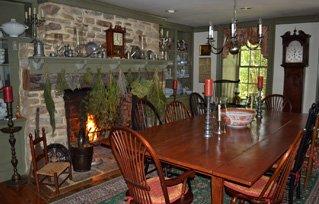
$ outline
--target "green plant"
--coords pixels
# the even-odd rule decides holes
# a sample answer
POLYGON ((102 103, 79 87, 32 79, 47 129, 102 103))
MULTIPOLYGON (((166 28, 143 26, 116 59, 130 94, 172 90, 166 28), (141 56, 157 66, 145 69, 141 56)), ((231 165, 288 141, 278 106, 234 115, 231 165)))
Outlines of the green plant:
POLYGON ((93 74, 90 68, 87 68, 85 73, 82 75, 81 79, 84 83, 84 84, 88 86, 92 86, 93 84, 94 75, 93 74))
POLYGON ((155 71, 152 80, 141 79, 141 80, 138 79, 132 82, 131 87, 131 93, 139 98, 147 98, 155 107, 159 112, 161 114, 163 114, 165 110, 166 100, 166 98, 164 94, 160 79, 159 78, 158 73, 159 72, 155 71))
POLYGON ((161 115, 164 114, 165 111, 166 99, 165 95, 163 91, 163 87, 159 78, 158 73, 159 72, 155 71, 151 87, 148 96, 147 94, 147 99, 152 103, 161 115))
POLYGON ((99 69, 96 75, 96 80, 93 87, 91 91, 88 95, 87 102, 87 112, 94 115, 98 124, 99 128, 104 129, 108 129, 113 126, 118 114, 117 113, 119 102, 119 91, 118 87, 111 74, 110 73, 110 78, 109 83, 107 87, 105 87, 102 77, 101 69, 99 69))
POLYGON ((69 89, 69 88, 66 78, 65 69, 63 69, 59 74, 58 72, 57 76, 56 91, 57 95, 62 95, 64 91, 64 90, 69 89))
POLYGON ((46 74, 46 77, 44 87, 44 94, 43 94, 46 107, 49 113, 50 119, 50 124, 52 128, 52 137, 54 134, 56 126, 55 121, 55 104, 52 97, 51 92, 51 83, 48 76, 46 74))
POLYGON ((151 89, 153 81, 149 80, 141 79, 143 80, 136 80, 132 82, 131 86, 131 90, 132 94, 137 96, 138 98, 142 98, 146 97, 149 93, 151 89))

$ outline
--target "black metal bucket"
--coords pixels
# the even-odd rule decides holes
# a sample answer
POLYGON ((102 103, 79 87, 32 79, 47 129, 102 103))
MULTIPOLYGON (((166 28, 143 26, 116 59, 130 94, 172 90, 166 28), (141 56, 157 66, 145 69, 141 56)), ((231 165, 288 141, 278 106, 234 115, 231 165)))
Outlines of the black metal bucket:
POLYGON ((70 147, 73 169, 74 171, 81 172, 89 171, 91 168, 92 159, 93 155, 93 146, 91 145, 83 147, 80 148, 76 147, 70 147))

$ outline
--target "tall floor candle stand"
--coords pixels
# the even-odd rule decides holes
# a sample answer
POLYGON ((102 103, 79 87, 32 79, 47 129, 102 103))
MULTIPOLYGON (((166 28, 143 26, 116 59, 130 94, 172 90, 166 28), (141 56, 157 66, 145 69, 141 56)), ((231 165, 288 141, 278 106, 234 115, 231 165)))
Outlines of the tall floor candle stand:
POLYGON ((205 96, 206 100, 206 112, 205 119, 204 132, 204 136, 205 138, 209 138, 212 137, 212 126, 211 119, 210 115, 211 111, 210 105, 211 101, 211 96, 205 96))
POLYGON ((4 128, 1 129, 1 132, 9 134, 10 138, 9 137, 9 142, 11 146, 11 163, 13 167, 13 174, 11 180, 10 180, 6 182, 8 186, 12 186, 17 187, 24 184, 28 181, 24 178, 22 178, 18 172, 17 168, 18 160, 16 156, 16 152, 15 147, 16 140, 14 136, 14 133, 18 132, 23 128, 21 127, 15 127, 13 121, 12 106, 12 102, 8 102, 10 103, 6 103, 7 107, 7 111, 8 123, 7 122, 8 127, 4 128))
POLYGON ((260 120, 261 118, 262 120, 262 108, 261 95, 262 89, 260 88, 258 88, 258 93, 257 104, 256 113, 257 111, 256 118, 260 120))

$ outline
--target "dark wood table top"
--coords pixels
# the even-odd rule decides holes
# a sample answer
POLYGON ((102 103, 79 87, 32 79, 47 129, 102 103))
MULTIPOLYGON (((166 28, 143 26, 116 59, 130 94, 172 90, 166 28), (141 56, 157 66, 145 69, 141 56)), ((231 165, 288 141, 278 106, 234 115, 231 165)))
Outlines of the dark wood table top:
POLYGON ((204 138, 204 117, 197 117, 159 126, 152 127, 140 132, 151 144, 158 154, 161 160, 178 166, 193 169, 200 173, 207 175, 220 177, 224 179, 233 181, 250 186, 265 172, 273 165, 288 148, 293 141, 299 130, 303 128, 306 121, 307 115, 303 114, 287 113, 265 113, 264 117, 261 122, 254 121, 247 128, 237 129, 227 128, 227 133, 219 136, 214 134, 211 138, 204 138))

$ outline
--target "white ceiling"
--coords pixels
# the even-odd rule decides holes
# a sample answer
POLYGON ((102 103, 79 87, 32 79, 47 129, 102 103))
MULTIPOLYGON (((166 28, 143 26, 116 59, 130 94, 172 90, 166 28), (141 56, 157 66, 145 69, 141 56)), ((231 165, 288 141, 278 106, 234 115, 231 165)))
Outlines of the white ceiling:
MULTIPOLYGON (((97 0, 104 2, 123 7, 152 14, 163 17, 166 17, 168 21, 193 26, 207 26, 210 21, 214 24, 220 24, 229 23, 233 15, 233 8, 234 0, 97 0), (174 14, 168 14, 165 10, 173 8, 178 11, 174 14)), ((242 22, 245 21, 256 20, 259 16, 264 19, 268 18, 292 16, 297 16, 319 14, 319 0, 237 0, 237 8, 246 7, 252 7, 252 10, 245 11, 238 9, 237 14, 238 20, 242 22)))

